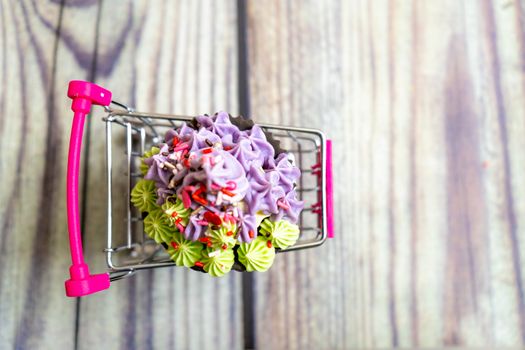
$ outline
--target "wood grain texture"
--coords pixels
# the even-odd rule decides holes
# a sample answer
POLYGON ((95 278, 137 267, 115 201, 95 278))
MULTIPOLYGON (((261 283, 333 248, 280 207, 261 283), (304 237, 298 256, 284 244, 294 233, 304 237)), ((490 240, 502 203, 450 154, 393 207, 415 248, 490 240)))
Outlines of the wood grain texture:
POLYGON ((94 37, 86 34, 77 47, 70 47, 62 51, 64 41, 60 34, 63 14, 59 3, 30 1, 2 1, 0 6, 0 81, 0 145, 3 151, 0 163, 0 174, 2 181, 0 198, 0 347, 25 349, 30 348, 72 348, 74 344, 74 332, 76 315, 75 300, 64 298, 64 284, 69 263, 67 238, 65 192, 66 153, 71 119, 71 113, 64 97, 66 82, 79 74, 85 75, 84 66, 71 59, 77 49, 90 52, 94 37))
POLYGON ((363 347, 466 345, 523 345, 525 337, 524 291, 525 218, 524 135, 525 120, 523 58, 524 3, 515 1, 388 1, 364 2, 248 2, 249 75, 252 117, 262 121, 322 128, 334 140, 336 224, 336 238, 319 249, 279 256, 271 272, 256 276, 256 342, 259 348, 340 349, 363 347))
MULTIPOLYGON (((235 2, 229 1, 219 3, 171 1, 138 2, 130 1, 125 3, 103 2, 100 10, 98 46, 94 80, 112 90, 114 98, 143 111, 186 114, 212 113, 219 110, 237 111, 237 48, 235 2), (122 43, 117 51, 112 51, 118 42, 122 43)), ((240 275, 234 273, 223 279, 213 279, 206 275, 180 268, 140 271, 135 277, 113 283, 109 291, 83 299, 80 304, 78 340, 78 347, 83 349, 102 348, 142 349, 155 348, 203 349, 208 348, 228 349, 243 348, 242 305, 240 275)), ((100 191, 100 184, 105 184, 105 124, 98 118, 104 114, 100 113, 91 120, 89 157, 85 238, 89 258, 99 270, 106 267, 101 251, 105 246, 106 209, 104 204, 107 193, 100 191)), ((115 181, 116 191, 123 193, 124 181, 115 181)))
MULTIPOLYGON (((259 349, 345 349, 357 347, 525 346, 525 103, 525 2, 515 0, 419 1, 415 0, 339 1, 141 1, 67 0, 61 1, 1 0, 0 7, 0 144, 3 150, 0 163, 0 348, 88 349, 207 348, 228 349, 245 347, 243 328, 253 332, 255 344, 259 349), (144 111, 194 114, 226 110, 234 114, 247 109, 257 121, 321 128, 334 140, 336 238, 318 249, 279 255, 271 272, 253 275, 253 299, 242 305, 249 281, 234 273, 221 280, 176 268, 137 273, 135 277, 114 283, 109 291, 78 300, 64 298, 63 285, 69 264, 65 200, 66 153, 72 114, 65 93, 70 79, 90 79, 112 90, 116 99, 144 111), (239 5, 247 6, 246 18, 237 18, 239 5), (247 57, 243 57, 242 35, 247 37, 247 57), (243 325, 252 310, 255 323, 243 325), (238 31, 240 19, 247 24, 238 31)), ((104 271, 105 215, 105 143, 103 113, 99 107, 89 119, 83 162, 83 216, 86 257, 93 271, 104 271)))

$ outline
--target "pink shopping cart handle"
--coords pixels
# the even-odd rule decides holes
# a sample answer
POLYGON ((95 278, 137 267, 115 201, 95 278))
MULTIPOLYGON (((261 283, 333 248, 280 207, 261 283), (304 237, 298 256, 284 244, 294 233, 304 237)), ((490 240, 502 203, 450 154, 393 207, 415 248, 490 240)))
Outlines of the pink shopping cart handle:
POLYGON ((332 141, 327 139, 326 147, 327 145, 326 156, 326 188, 327 210, 327 238, 334 238, 334 224, 333 201, 333 183, 332 160, 332 141))
POLYGON ((80 224, 78 186, 80 159, 85 118, 90 111, 93 104, 104 106, 108 106, 111 102, 111 92, 95 84, 83 81, 70 81, 68 91, 68 96, 73 100, 71 107, 74 113, 69 146, 67 177, 67 209, 68 225, 70 248, 72 264, 69 269, 70 273, 70 279, 65 282, 66 295, 70 297, 79 297, 94 293, 109 288, 110 282, 108 273, 90 275, 88 265, 84 262, 80 224))

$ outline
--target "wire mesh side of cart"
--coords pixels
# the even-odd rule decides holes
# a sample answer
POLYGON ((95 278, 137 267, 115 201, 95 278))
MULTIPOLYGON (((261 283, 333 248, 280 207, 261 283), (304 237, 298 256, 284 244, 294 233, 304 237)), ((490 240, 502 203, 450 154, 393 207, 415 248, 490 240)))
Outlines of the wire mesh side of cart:
MULTIPOLYGON (((131 204, 130 197, 132 188, 142 176, 139 169, 141 157, 150 147, 163 141, 163 136, 169 129, 178 127, 184 122, 189 121, 193 117, 137 113, 129 111, 118 112, 111 111, 105 119, 106 125, 107 189, 107 246, 105 250, 108 267, 113 271, 113 281, 126 276, 137 270, 174 265, 163 248, 144 233, 142 214, 131 204)), ((296 189, 299 198, 305 202, 305 208, 301 214, 298 223, 302 232, 297 243, 282 252, 314 247, 323 243, 327 239, 326 167, 326 139, 322 132, 312 129, 285 127, 259 124, 281 142, 281 147, 291 153, 291 158, 301 170, 302 175, 298 181, 296 189)))

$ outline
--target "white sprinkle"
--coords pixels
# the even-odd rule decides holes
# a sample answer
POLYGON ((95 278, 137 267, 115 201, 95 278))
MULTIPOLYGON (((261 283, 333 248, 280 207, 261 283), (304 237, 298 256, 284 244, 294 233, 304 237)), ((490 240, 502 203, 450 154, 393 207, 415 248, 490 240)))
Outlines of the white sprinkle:
POLYGON ((220 190, 217 194, 216 205, 221 205, 223 201, 223 194, 220 190))
POLYGON ((242 198, 240 194, 236 194, 236 195, 232 197, 228 197, 230 198, 228 199, 230 202, 231 203, 239 202, 242 198))
POLYGON ((181 163, 177 163, 176 166, 176 167, 179 171, 182 170, 183 170, 183 165, 181 163))
POLYGON ((175 166, 172 164, 168 162, 165 162, 163 163, 165 167, 167 167, 171 169, 175 169, 175 166))
POLYGON ((200 212, 203 208, 204 207, 200 206, 198 208, 193 211, 190 215, 193 216, 200 212))
POLYGON ((216 250, 214 251, 213 251, 209 253, 208 254, 209 257, 213 257, 217 256, 221 254, 221 250, 216 250))

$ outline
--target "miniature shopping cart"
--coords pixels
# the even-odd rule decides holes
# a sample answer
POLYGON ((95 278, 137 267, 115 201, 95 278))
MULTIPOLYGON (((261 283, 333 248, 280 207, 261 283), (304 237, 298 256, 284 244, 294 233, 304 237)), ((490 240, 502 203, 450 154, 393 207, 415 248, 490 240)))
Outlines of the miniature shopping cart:
MULTIPOLYGON (((153 145, 163 142, 162 136, 170 129, 179 127, 184 123, 192 120, 192 116, 166 115, 136 112, 123 104, 113 101, 111 92, 95 84, 82 81, 70 81, 68 95, 72 100, 73 119, 68 158, 67 187, 67 208, 69 237, 72 262, 70 269, 70 279, 65 282, 66 295, 72 297, 84 296, 109 288, 110 282, 130 276, 138 270, 175 265, 163 247, 147 236, 144 232, 141 213, 130 202, 131 189, 142 176, 139 169, 141 155, 153 145), (109 272, 91 275, 83 257, 78 198, 78 185, 80 156, 84 123, 92 105, 102 105, 107 113, 103 120, 106 125, 107 197, 107 245, 104 250, 109 272)), ((259 124, 266 131, 279 141, 282 148, 291 153, 291 158, 302 171, 296 189, 299 198, 305 202, 305 208, 299 217, 300 236, 296 244, 284 250, 289 251, 319 246, 328 238, 333 236, 333 226, 331 144, 320 130, 259 124)))

